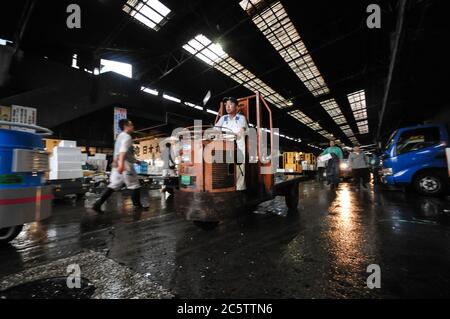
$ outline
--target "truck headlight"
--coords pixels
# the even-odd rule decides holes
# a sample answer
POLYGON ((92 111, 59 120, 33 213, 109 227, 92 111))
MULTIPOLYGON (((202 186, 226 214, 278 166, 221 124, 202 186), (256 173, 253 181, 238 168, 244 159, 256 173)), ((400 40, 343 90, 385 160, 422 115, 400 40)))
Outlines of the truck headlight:
POLYGON ((382 173, 384 176, 388 176, 393 175, 393 173, 392 168, 384 168, 382 169, 382 173))
POLYGON ((348 169, 348 164, 346 163, 341 163, 340 165, 340 169, 344 170, 347 169, 348 169))

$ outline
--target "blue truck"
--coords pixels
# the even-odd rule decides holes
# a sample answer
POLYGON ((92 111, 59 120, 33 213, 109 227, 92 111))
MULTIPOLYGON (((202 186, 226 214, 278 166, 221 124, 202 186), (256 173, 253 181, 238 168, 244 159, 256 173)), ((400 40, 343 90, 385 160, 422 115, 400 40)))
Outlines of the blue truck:
POLYGON ((20 233, 24 224, 43 220, 51 216, 52 187, 45 182, 45 174, 48 170, 48 153, 45 151, 41 135, 52 134, 49 130, 33 125, 13 123, 5 121, 0 121, 0 241, 0 245, 10 242, 20 233), (30 129, 42 132, 39 134, 17 130, 18 127, 30 129), (8 124, 6 128, 1 127, 8 124))
POLYGON ((430 124, 401 128, 393 132, 383 152, 381 159, 381 180, 384 184, 389 185, 410 186, 415 189, 418 193, 425 195, 441 195, 448 191, 449 179, 448 160, 446 154, 449 143, 449 132, 445 124, 430 124))

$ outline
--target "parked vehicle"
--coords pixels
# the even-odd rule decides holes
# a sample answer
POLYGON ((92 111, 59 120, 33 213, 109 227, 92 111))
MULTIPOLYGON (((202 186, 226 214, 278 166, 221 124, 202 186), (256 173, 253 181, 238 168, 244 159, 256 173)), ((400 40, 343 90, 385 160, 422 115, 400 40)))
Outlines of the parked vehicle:
POLYGON ((0 244, 6 243, 14 239, 21 231, 24 224, 42 220, 48 218, 51 214, 52 187, 45 184, 45 172, 49 170, 48 155, 43 146, 42 135, 47 134, 51 134, 51 131, 38 126, 0 121, 0 125, 9 125, 13 124, 15 128, 21 128, 38 131, 39 133, 0 128, 0 135, 0 244))
POLYGON ((447 191, 449 183, 448 166, 446 156, 446 149, 449 143, 449 135, 446 126, 442 124, 431 124, 403 128, 399 129, 392 134, 390 139, 384 150, 381 161, 382 165, 381 170, 383 183, 389 185, 397 185, 412 186, 417 192, 427 195, 441 195, 447 191))

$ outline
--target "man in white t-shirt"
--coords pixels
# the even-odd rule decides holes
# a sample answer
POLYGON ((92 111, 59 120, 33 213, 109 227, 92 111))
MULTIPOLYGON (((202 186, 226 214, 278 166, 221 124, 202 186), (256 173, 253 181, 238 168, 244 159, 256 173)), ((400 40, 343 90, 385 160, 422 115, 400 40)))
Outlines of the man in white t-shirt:
POLYGON ((165 177, 170 176, 174 176, 175 174, 175 170, 176 164, 174 160, 174 156, 172 152, 171 145, 172 147, 171 143, 167 142, 166 144, 165 142, 165 147, 162 152, 161 154, 161 158, 163 162, 163 170, 162 175, 165 177))
POLYGON ((141 186, 136 172, 134 168, 134 163, 139 163, 138 159, 135 159, 131 134, 134 132, 134 124, 129 119, 123 119, 119 121, 119 126, 122 131, 117 137, 114 147, 114 151, 112 169, 110 179, 110 183, 102 194, 100 199, 96 201, 92 208, 101 213, 101 206, 111 195, 115 191, 120 190, 124 183, 128 189, 132 190, 132 200, 134 208, 141 208, 143 207, 140 200, 140 188, 141 186))
POLYGON ((223 100, 227 114, 222 116, 214 126, 220 129, 221 128, 227 128, 223 130, 224 134, 229 130, 237 135, 236 139, 237 149, 241 154, 241 158, 238 157, 238 161, 242 159, 242 163, 237 165, 236 190, 246 190, 245 179, 245 135, 248 128, 248 124, 246 118, 241 114, 237 113, 238 101, 236 98, 228 97, 223 99, 223 100))

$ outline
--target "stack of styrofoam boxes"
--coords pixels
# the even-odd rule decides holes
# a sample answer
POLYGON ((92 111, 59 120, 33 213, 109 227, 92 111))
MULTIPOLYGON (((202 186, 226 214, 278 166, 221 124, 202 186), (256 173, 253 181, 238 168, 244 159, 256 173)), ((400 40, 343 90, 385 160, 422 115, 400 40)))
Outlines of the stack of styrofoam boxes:
POLYGON ((88 160, 88 155, 86 153, 82 153, 81 156, 81 158, 82 166, 86 165, 86 164, 88 160))
POLYGON ((305 172, 306 171, 308 170, 308 165, 307 161, 303 161, 301 162, 302 168, 305 172))
POLYGON ((50 169, 49 180, 72 179, 79 178, 83 177, 82 166, 82 162, 81 149, 78 147, 76 147, 76 142, 72 141, 62 140, 57 147, 54 147, 52 156, 50 158, 50 169))
POLYGON ((106 154, 97 153, 93 156, 89 156, 87 159, 87 163, 97 168, 98 171, 102 171, 102 172, 106 171, 108 162, 106 158, 106 154))

